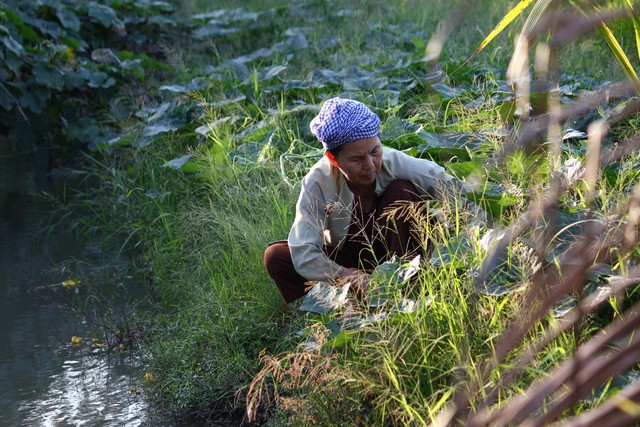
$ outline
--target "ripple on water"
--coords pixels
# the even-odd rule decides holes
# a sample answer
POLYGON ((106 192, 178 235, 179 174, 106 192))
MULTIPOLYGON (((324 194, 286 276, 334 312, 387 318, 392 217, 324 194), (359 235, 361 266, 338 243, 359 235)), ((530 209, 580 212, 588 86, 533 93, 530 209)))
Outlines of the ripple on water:
POLYGON ((61 425, 78 426, 135 426, 144 425, 146 417, 147 405, 142 394, 139 393, 142 367, 139 361, 130 356, 111 355, 90 353, 80 349, 68 348, 61 351, 59 356, 71 357, 61 364, 61 371, 51 375, 49 388, 40 394, 37 399, 23 401, 18 410, 22 417, 21 425, 30 426, 57 426, 61 425))

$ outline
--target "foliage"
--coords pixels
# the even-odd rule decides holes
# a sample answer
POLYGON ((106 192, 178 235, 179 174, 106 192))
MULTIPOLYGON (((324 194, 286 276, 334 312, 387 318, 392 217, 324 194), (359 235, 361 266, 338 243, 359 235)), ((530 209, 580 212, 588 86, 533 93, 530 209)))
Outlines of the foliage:
POLYGON ((42 0, 34 1, 10 0, 0 4, 0 117, 0 127, 11 140, 39 147, 44 146, 78 144, 82 147, 91 147, 101 140, 110 139, 112 131, 101 123, 105 107, 126 88, 131 91, 153 75, 170 69, 157 47, 164 26, 174 23, 166 16, 174 9, 168 2, 131 1, 81 2, 70 0, 42 0))

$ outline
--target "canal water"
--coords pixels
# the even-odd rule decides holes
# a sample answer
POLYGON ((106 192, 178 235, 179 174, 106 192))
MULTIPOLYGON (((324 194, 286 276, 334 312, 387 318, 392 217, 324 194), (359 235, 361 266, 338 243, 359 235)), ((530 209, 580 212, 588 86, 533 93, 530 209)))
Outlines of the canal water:
POLYGON ((0 141, 0 340, 0 426, 128 426, 147 425, 147 405, 141 390, 144 384, 144 367, 135 352, 127 349, 108 348, 89 322, 77 313, 79 308, 88 307, 93 300, 86 291, 87 286, 101 285, 114 287, 131 280, 121 268, 102 268, 100 274, 86 272, 93 262, 113 262, 103 259, 98 244, 73 237, 63 225, 44 233, 53 206, 44 194, 61 192, 62 179, 50 174, 47 156, 38 151, 18 149, 0 141), (74 286, 63 286, 66 280, 80 281, 74 286))

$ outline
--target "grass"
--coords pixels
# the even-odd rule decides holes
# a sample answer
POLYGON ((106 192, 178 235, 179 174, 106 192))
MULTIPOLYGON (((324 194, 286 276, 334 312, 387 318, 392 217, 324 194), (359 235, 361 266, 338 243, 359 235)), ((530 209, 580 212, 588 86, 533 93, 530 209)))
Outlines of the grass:
MULTIPOLYGON (((561 331, 562 318, 539 308, 558 308, 550 283, 565 287, 565 295, 579 295, 581 288, 559 254, 559 248, 581 245, 563 222, 604 225, 604 214, 632 218, 635 212, 626 208, 637 180, 638 155, 632 153, 609 166, 602 165, 596 193, 589 193, 578 178, 554 199, 555 163, 586 159, 587 134, 560 142, 557 135, 568 130, 568 121, 513 150, 514 141, 539 118, 517 120, 504 80, 518 21, 472 62, 455 72, 506 11, 508 2, 478 2, 444 46, 440 73, 421 61, 426 44, 437 25, 455 9, 453 2, 421 2, 406 0, 395 3, 354 1, 345 6, 325 0, 284 5, 278 2, 220 2, 227 10, 277 10, 254 17, 237 12, 222 13, 219 26, 243 31, 172 46, 178 83, 185 86, 203 78, 205 86, 173 95, 158 90, 156 102, 168 102, 155 121, 117 113, 112 120, 122 128, 125 143, 94 154, 103 192, 83 199, 121 251, 140 251, 139 265, 147 271, 149 298, 145 303, 145 341, 140 343, 152 374, 146 388, 157 408, 178 419, 193 418, 213 424, 243 420, 268 425, 423 425, 448 421, 448 415, 483 425, 483 420, 502 416, 512 402, 576 353, 581 345, 622 315, 613 298, 608 309, 580 317, 575 328, 561 331), (432 228, 416 213, 436 245, 433 258, 410 284, 398 289, 390 303, 376 310, 352 302, 324 316, 298 311, 299 302, 285 307, 262 266, 263 251, 269 242, 286 238, 293 216, 300 178, 321 153, 307 126, 323 98, 339 94, 361 98, 383 118, 383 143, 437 160, 452 173, 477 184, 470 196, 490 209, 505 237, 472 227, 464 212, 454 206, 438 206, 446 220, 432 228), (142 135, 167 117, 187 117, 185 123, 146 141, 142 135), (275 46, 279 48, 240 65, 228 61, 275 46), (394 312, 389 308, 410 300, 416 309, 394 312), (187 154, 193 156, 176 168, 166 164, 187 154), (541 199, 552 203, 535 210, 541 199)), ((573 92, 593 89, 590 78, 617 79, 623 74, 604 53, 604 43, 588 36, 562 53, 563 83, 576 89, 561 89, 572 104, 580 102, 573 92)), ((590 282, 592 287, 632 271, 638 255, 635 237, 629 236, 630 247, 601 244, 608 259, 601 259, 585 246, 578 264, 586 269, 605 261, 610 269, 590 282)), ((611 124, 605 149, 622 139, 637 138, 637 113, 611 124)), ((208 3, 182 2, 184 17, 207 12, 208 3)), ((586 112, 593 116, 610 117, 617 104, 610 101, 586 112)), ((586 400, 576 400, 561 415, 567 418, 590 407, 586 400)), ((632 304, 639 297, 632 286, 625 304, 632 304)), ((597 235, 615 234, 615 221, 597 235)), ((520 416, 540 416, 542 409, 521 412, 520 416)), ((190 22, 193 30, 207 25, 205 21, 190 22)))

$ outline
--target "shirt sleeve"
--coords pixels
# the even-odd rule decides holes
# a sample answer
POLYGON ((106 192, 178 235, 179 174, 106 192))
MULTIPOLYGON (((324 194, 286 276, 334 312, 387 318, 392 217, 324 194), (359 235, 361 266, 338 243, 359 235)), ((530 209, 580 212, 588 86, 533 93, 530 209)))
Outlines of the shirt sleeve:
POLYGON ((324 240, 323 236, 327 216, 326 207, 326 200, 321 185, 311 177, 305 177, 296 206, 296 215, 288 237, 288 242, 294 267, 297 272, 306 279, 312 281, 321 281, 332 280, 339 276, 345 268, 331 260, 324 251, 324 240))

